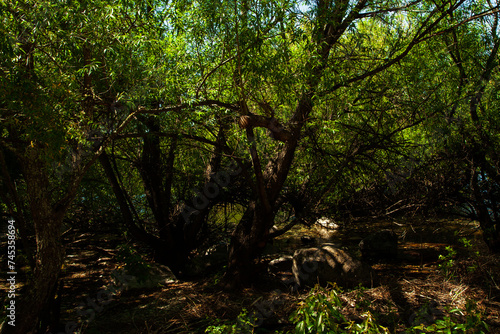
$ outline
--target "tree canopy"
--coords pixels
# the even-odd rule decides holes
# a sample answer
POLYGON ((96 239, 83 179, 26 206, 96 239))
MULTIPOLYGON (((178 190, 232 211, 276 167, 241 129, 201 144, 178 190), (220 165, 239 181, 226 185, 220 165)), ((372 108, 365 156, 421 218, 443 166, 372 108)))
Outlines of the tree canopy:
POLYGON ((38 326, 41 311, 53 294, 64 257, 60 234, 66 218, 74 223, 78 212, 106 212, 111 223, 151 246, 156 260, 168 265, 180 277, 186 274, 185 265, 193 251, 207 239, 220 217, 233 217, 226 281, 236 287, 253 278, 253 262, 269 241, 295 224, 308 224, 324 214, 346 220, 361 216, 379 216, 412 212, 427 214, 446 211, 478 218, 490 250, 500 252, 499 206, 500 202, 499 118, 499 9, 496 1, 436 0, 398 1, 345 0, 335 1, 155 1, 7 1, 0 2, 0 162, 1 212, 15 218, 34 273, 23 307, 34 310, 15 331, 24 334, 38 326), (269 232, 277 224, 279 232, 269 232))

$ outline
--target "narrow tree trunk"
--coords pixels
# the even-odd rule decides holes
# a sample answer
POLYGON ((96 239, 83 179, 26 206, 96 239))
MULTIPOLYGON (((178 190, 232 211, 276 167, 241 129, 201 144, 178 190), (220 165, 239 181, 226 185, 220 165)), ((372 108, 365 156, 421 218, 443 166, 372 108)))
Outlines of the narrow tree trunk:
POLYGON ((166 170, 165 166, 162 162, 162 154, 160 144, 160 138, 158 134, 160 130, 160 125, 158 120, 151 116, 142 121, 147 126, 149 133, 143 137, 143 147, 141 160, 139 169, 143 182, 148 202, 156 221, 158 227, 160 238, 169 243, 174 243, 171 229, 170 218, 170 188, 166 189, 164 187, 166 170))
POLYGON ((121 186, 113 170, 109 157, 105 151, 100 155, 99 160, 101 165, 109 182, 117 200, 125 225, 132 235, 137 239, 152 245, 156 244, 158 242, 154 236, 146 232, 146 231, 136 224, 131 208, 128 203, 127 195, 121 186))

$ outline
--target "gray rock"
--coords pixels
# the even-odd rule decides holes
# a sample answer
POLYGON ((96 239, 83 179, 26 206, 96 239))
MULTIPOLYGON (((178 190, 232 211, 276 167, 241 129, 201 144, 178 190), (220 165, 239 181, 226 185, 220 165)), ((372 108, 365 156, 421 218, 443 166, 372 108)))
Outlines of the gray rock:
POLYGON ((324 286, 330 282, 346 288, 356 287, 360 284, 367 286, 371 286, 375 283, 374 275, 370 266, 355 259, 343 250, 337 248, 331 244, 324 244, 319 247, 308 248, 295 251, 293 258, 293 265, 292 269, 296 285, 302 286, 313 286, 318 283, 324 286))
POLYGON ((370 235, 363 239, 359 244, 359 248, 360 248, 363 259, 370 260, 386 259, 391 258, 396 258, 398 253, 398 237, 396 233, 391 230, 381 230, 370 235))

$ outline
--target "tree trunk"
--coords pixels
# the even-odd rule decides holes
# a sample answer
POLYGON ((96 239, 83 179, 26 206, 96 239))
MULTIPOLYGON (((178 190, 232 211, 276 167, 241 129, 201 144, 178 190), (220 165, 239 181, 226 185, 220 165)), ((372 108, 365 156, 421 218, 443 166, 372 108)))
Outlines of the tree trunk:
MULTIPOLYGON (((39 241, 37 249, 36 265, 32 281, 28 285, 27 289, 16 303, 16 326, 14 327, 4 323, 0 333, 3 334, 17 334, 36 333, 42 318, 42 313, 49 308, 52 303, 51 298, 54 297, 60 270, 64 260, 64 251, 60 241, 60 227, 63 219, 57 215, 47 215, 38 211, 37 215, 43 216, 35 220, 35 226, 42 227, 40 233, 37 232, 37 241, 39 241)), ((50 324, 50 320, 45 321, 50 324)))
MULTIPOLYGON (((126 225, 134 237, 146 243, 153 249, 155 261, 167 265, 177 277, 181 277, 190 252, 200 244, 202 232, 206 224, 211 205, 199 208, 186 219, 186 215, 175 211, 171 201, 171 190, 174 174, 174 164, 177 147, 177 138, 174 139, 165 158, 160 144, 161 132, 160 125, 154 117, 142 117, 141 121, 147 127, 148 131, 144 136, 142 154, 138 167, 144 186, 148 203, 158 227, 158 235, 154 235, 145 231, 138 223, 138 216, 133 214, 133 207, 117 176, 118 171, 113 169, 108 155, 104 152, 99 159, 112 188, 118 203, 126 225)), ((217 144, 205 172, 205 184, 214 183, 213 177, 220 169, 222 156, 221 152, 225 142, 225 136, 226 124, 221 124, 217 138, 217 144)))
MULTIPOLYGON (((169 243, 174 243, 170 221, 170 196, 171 192, 170 185, 171 174, 167 173, 168 166, 162 163, 162 154, 160 144, 160 138, 158 134, 160 130, 159 120, 151 116, 142 121, 148 127, 148 133, 143 138, 143 148, 139 171, 141 175, 145 189, 147 199, 157 224, 160 237, 169 243)), ((173 165, 173 158, 171 159, 173 165)))
POLYGON ((255 201, 251 201, 248 206, 241 220, 234 231, 232 235, 229 253, 229 260, 228 269, 226 273, 226 281, 230 287, 236 287, 248 284, 254 280, 256 274, 254 261, 261 253, 266 244, 267 237, 274 221, 273 213, 265 210, 262 205, 255 201))
POLYGON ((121 186, 115 174, 108 156, 104 151, 99 158, 100 163, 103 168, 117 200, 125 225, 135 239, 143 242, 150 246, 153 249, 155 260, 160 263, 167 265, 175 275, 179 275, 180 268, 185 261, 185 257, 181 256, 180 250, 174 242, 172 236, 169 243, 162 238, 149 233, 137 224, 131 209, 127 200, 127 195, 125 191, 121 186))
POLYGON ((493 224, 491 221, 487 222, 482 221, 480 224, 481 228, 483 232, 483 239, 488 247, 489 251, 493 253, 498 254, 500 253, 500 235, 499 231, 498 224, 493 224))
MULTIPOLYGON (((498 186, 495 180, 486 173, 478 173, 475 167, 472 167, 471 185, 475 214, 475 218, 479 221, 481 229, 483 233, 483 239, 491 253, 500 253, 500 236, 498 211, 499 203, 498 195, 495 190, 492 192, 489 188, 498 186), (493 184, 493 186, 480 186, 485 183, 493 184)), ((478 155, 483 166, 487 163, 484 154, 479 153, 478 155)), ((473 158, 471 166, 475 166, 473 158)), ((477 153, 482 151, 476 150, 477 153)))
POLYGON ((53 208, 51 203, 49 182, 43 161, 33 152, 24 163, 23 170, 26 182, 31 212, 35 230, 37 248, 36 257, 36 262, 32 280, 28 282, 27 289, 16 302, 16 327, 4 323, 0 333, 14 333, 18 334, 35 333, 39 328, 43 312, 52 304, 50 299, 54 297, 61 267, 64 261, 64 251, 61 241, 61 228, 66 208, 58 209, 53 208))

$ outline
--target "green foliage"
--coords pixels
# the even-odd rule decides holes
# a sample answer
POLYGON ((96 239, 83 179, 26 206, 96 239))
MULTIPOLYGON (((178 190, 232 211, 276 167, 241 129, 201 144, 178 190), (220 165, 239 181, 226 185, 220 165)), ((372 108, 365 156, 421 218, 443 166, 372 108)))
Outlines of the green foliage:
POLYGON ((290 318, 296 325, 295 330, 295 334, 318 333, 390 333, 385 327, 379 325, 373 315, 368 311, 362 314, 364 319, 361 324, 353 321, 347 321, 341 312, 343 305, 339 297, 339 291, 335 287, 327 290, 317 286, 309 293, 306 299, 299 304, 298 308, 290 318))
POLYGON ((214 334, 237 334, 254 333, 256 327, 255 325, 258 319, 254 314, 250 313, 244 308, 238 316, 235 322, 227 322, 223 324, 217 325, 211 325, 206 328, 205 333, 214 334))
POLYGON ((296 324, 295 333, 299 334, 312 333, 341 333, 342 328, 345 326, 346 320, 340 311, 342 304, 341 300, 339 299, 337 290, 333 289, 328 291, 318 286, 316 286, 309 294, 306 299, 299 304, 298 308, 292 316, 291 319, 296 324))
POLYGON ((472 239, 465 237, 461 237, 457 240, 460 245, 465 251, 467 256, 478 257, 480 253, 479 252, 478 250, 474 250, 474 244, 472 239))
POLYGON ((479 267, 479 266, 476 260, 478 259, 480 252, 476 249, 475 251, 474 247, 473 240, 466 237, 460 237, 458 240, 459 245, 461 246, 461 250, 460 255, 466 258, 469 258, 473 261, 469 261, 469 265, 467 266, 467 270, 469 273, 473 273, 477 271, 479 267))
POLYGON ((370 312, 367 312, 361 315, 364 317, 363 323, 359 324, 351 322, 345 333, 360 333, 379 334, 377 333, 389 334, 389 330, 386 328, 378 324, 376 319, 374 317, 370 312))
POLYGON ((443 254, 439 255, 439 260, 442 262, 439 264, 439 268, 443 274, 447 279, 451 279, 454 278, 455 273, 454 269, 457 252, 453 247, 454 246, 448 246, 444 249, 446 250, 446 254, 443 254))
MULTIPOLYGON (((379 333, 390 334, 389 330, 379 324, 379 320, 371 312, 366 311, 362 314, 363 320, 360 324, 353 321, 348 321, 341 312, 343 306, 338 294, 338 291, 334 289, 328 290, 320 288, 317 285, 309 294, 305 300, 300 303, 298 308, 290 319, 296 324, 295 333, 305 334, 306 333, 327 333, 332 334, 339 333, 374 333, 379 333)), ((488 332, 488 326, 483 318, 483 314, 478 311, 474 302, 468 300, 465 311, 457 308, 448 309, 447 315, 430 325, 421 324, 407 329, 407 333, 438 333, 442 334, 447 333, 476 333, 480 334, 488 332)))
POLYGON ((465 315, 463 310, 456 308, 449 310, 449 314, 442 318, 437 320, 434 324, 426 326, 422 324, 411 328, 409 333, 435 333, 443 334, 466 333, 464 334, 472 333, 481 334, 488 333, 489 327, 483 319, 483 315, 479 312, 477 310, 475 303, 471 301, 467 301, 465 315), (459 321, 455 319, 454 315, 465 316, 465 321, 459 321))

